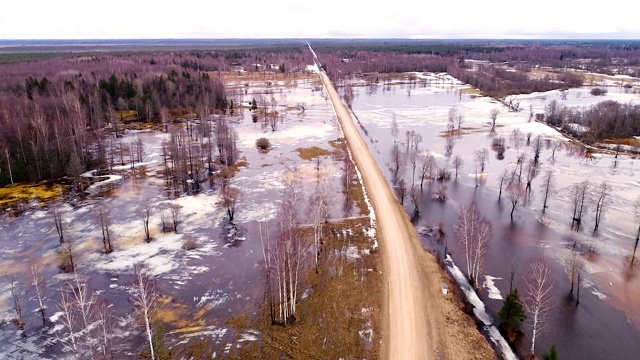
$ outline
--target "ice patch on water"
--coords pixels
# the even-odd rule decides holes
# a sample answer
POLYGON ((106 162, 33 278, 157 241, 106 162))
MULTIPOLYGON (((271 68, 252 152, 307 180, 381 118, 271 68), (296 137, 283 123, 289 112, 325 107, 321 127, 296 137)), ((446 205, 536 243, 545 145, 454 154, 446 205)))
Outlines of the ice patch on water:
POLYGON ((502 278, 485 275, 485 280, 483 283, 483 288, 487 289, 488 295, 489 298, 499 300, 503 300, 503 298, 499 289, 494 284, 495 280, 502 280, 502 278))

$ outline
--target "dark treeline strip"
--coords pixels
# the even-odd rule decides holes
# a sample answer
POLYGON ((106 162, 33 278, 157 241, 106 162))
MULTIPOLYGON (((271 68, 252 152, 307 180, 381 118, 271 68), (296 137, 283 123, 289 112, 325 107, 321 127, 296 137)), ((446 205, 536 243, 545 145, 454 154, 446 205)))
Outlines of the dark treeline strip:
POLYGON ((548 124, 561 128, 577 137, 583 141, 591 143, 607 139, 613 139, 628 138, 640 134, 640 105, 629 103, 625 104, 612 101, 604 101, 587 108, 575 108, 564 106, 553 100, 546 108, 544 119, 548 124), (577 129, 570 124, 575 124, 588 127, 588 129, 577 129))

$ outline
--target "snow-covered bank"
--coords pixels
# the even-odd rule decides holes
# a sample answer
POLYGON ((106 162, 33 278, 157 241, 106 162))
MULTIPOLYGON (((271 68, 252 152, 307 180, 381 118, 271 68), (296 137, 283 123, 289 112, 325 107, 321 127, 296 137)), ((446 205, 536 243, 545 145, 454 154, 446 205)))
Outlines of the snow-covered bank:
POLYGON ((482 301, 478 296, 460 269, 456 266, 451 257, 447 255, 445 262, 447 270, 457 283, 460 288, 463 292, 467 301, 474 307, 473 311, 475 316, 484 324, 484 329, 491 340, 494 343, 504 359, 509 360, 517 360, 518 358, 510 347, 508 343, 500 333, 494 324, 494 321, 490 314, 488 314, 482 301))

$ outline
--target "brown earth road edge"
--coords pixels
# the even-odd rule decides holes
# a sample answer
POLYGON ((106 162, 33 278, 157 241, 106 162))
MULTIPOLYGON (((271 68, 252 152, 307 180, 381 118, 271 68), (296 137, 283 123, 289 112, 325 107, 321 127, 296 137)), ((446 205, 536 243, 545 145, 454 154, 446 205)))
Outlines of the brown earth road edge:
POLYGON ((331 99, 338 119, 354 160, 362 176, 367 194, 375 211, 377 223, 377 230, 382 255, 385 286, 382 337, 382 359, 433 359, 446 358, 446 343, 443 339, 445 333, 442 313, 439 305, 440 271, 433 256, 426 256, 425 251, 420 243, 416 232, 404 210, 397 200, 354 122, 326 74, 321 71, 320 76, 331 99))

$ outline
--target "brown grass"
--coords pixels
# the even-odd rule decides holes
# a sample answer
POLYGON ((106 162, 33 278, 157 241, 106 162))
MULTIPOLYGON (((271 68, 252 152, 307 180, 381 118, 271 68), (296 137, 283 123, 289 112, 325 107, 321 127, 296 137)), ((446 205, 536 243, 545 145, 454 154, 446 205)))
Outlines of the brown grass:
POLYGON ((296 149, 300 157, 304 160, 312 160, 318 157, 324 156, 328 156, 332 154, 333 153, 329 151, 315 146, 308 148, 300 148, 296 149))

